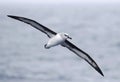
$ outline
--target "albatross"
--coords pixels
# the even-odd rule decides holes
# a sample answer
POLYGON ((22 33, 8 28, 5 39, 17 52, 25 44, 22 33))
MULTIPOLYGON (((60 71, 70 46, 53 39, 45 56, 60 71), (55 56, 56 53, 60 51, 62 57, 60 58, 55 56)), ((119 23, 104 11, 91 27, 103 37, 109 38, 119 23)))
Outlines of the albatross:
POLYGON ((7 15, 8 17, 21 21, 30 25, 44 33, 50 38, 46 44, 43 46, 47 49, 48 49, 55 46, 60 45, 67 48, 78 56, 83 59, 87 62, 99 73, 103 76, 104 76, 104 75, 100 68, 94 60, 85 52, 76 46, 67 39, 73 39, 66 33, 62 33, 64 32, 58 33, 57 33, 50 29, 45 26, 44 26, 41 24, 31 19, 29 19, 24 17, 9 15, 7 15))

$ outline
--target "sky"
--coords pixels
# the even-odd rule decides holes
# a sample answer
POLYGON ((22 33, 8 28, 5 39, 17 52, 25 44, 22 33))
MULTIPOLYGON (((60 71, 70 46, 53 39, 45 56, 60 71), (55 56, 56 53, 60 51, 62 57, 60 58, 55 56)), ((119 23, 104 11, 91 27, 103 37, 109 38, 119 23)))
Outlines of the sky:
POLYGON ((120 4, 120 0, 0 0, 0 3, 118 3, 119 2, 120 4))

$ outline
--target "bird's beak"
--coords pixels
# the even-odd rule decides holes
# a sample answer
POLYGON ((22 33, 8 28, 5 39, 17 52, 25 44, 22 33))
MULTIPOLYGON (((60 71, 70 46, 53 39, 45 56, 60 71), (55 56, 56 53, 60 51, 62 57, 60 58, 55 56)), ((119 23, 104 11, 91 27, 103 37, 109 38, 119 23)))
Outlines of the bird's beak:
POLYGON ((69 39, 73 39, 72 38, 68 36, 69 39))

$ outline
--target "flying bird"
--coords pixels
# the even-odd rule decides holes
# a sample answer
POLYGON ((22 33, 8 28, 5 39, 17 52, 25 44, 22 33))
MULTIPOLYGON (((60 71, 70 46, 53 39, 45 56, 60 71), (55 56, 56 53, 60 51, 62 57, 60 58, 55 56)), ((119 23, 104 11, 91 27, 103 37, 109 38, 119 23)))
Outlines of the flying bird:
POLYGON ((78 56, 86 61, 99 73, 103 76, 105 75, 103 73, 95 61, 85 52, 79 48, 69 41, 67 40, 69 39, 73 39, 66 33, 64 33, 60 32, 62 33, 57 33, 53 31, 45 26, 44 26, 41 24, 33 20, 23 17, 16 16, 8 15, 8 17, 21 21, 30 25, 44 33, 50 38, 47 43, 47 44, 44 45, 45 48, 48 49, 55 46, 60 45, 67 48, 78 56))

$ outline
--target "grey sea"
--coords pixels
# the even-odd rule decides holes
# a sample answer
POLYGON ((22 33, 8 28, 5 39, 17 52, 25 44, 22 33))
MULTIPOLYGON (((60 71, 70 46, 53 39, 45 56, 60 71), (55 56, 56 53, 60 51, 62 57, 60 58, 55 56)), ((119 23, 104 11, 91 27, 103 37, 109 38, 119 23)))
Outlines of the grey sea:
POLYGON ((21 4, 4 4, 0 3, 0 82, 120 82, 120 5, 118 4, 68 4, 55 5, 45 4, 47 5, 39 4, 27 4, 29 5, 21 4), (15 15, 25 17, 36 20, 36 21, 57 32, 65 32, 69 34, 73 39, 70 41, 86 52, 95 60, 102 70, 105 76, 103 77, 92 68, 89 64, 67 49, 63 47, 59 46, 54 47, 50 49, 44 49, 44 44, 46 44, 49 39, 46 35, 27 24, 18 21, 7 17, 7 15, 15 15))

